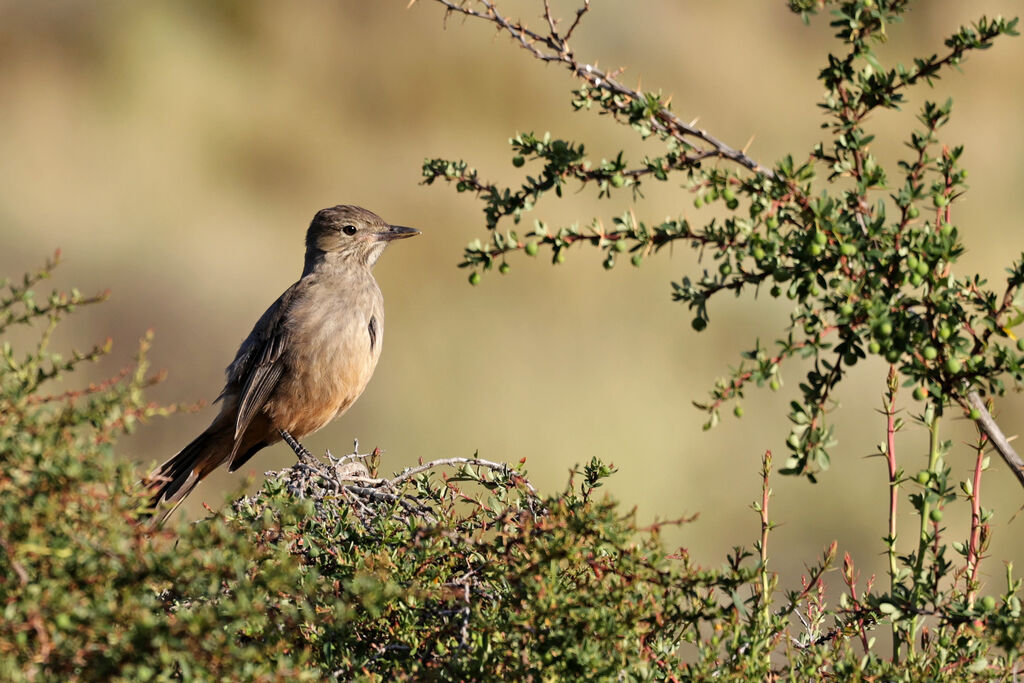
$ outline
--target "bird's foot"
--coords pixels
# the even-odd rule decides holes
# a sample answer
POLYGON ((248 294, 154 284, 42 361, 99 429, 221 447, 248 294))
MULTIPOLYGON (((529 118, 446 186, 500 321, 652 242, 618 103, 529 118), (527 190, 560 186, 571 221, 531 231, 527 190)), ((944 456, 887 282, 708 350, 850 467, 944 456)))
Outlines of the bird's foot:
POLYGON ((301 462, 308 464, 320 464, 315 456, 292 436, 287 430, 279 429, 279 433, 284 441, 291 447, 301 462))

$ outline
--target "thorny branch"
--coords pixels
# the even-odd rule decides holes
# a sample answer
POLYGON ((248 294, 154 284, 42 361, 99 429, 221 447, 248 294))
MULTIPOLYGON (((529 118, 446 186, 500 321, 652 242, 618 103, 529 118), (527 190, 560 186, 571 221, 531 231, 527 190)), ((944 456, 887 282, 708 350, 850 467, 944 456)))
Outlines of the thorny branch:
MULTIPOLYGON (((512 19, 501 13, 492 0, 435 0, 445 7, 447 14, 480 19, 494 24, 500 32, 506 33, 537 59, 546 63, 561 63, 576 77, 592 88, 606 92, 621 98, 626 102, 647 100, 646 94, 638 88, 630 88, 617 79, 623 69, 607 72, 593 64, 583 63, 576 58, 569 41, 590 7, 590 0, 584 0, 568 29, 563 32, 558 27, 559 19, 554 16, 549 0, 545 0, 543 16, 547 26, 547 33, 542 33, 530 28, 520 20, 512 19)), ((652 114, 650 123, 654 131, 668 138, 672 138, 693 150, 686 158, 687 163, 696 163, 707 158, 719 158, 732 161, 752 171, 772 176, 772 172, 741 151, 732 148, 705 130, 680 120, 667 106, 662 105, 652 114)))
MULTIPOLYGON (((497 0, 435 0, 444 7, 446 14, 487 22, 543 63, 561 64, 583 83, 580 90, 588 101, 600 101, 606 112, 618 118, 630 118, 632 108, 642 103, 644 125, 664 139, 676 142, 682 151, 664 166, 616 170, 621 180, 693 166, 708 158, 727 160, 774 180, 778 175, 704 130, 680 120, 658 94, 627 87, 619 79, 624 69, 604 71, 577 58, 570 41, 590 7, 590 0, 581 0, 567 28, 563 29, 548 0, 540 0, 542 21, 532 26, 499 10, 497 0)), ((968 50, 986 48, 997 35, 1013 32, 1013 24, 982 20, 970 32, 966 29, 946 42, 948 53, 917 61, 913 69, 892 71, 887 82, 880 78, 853 83, 841 69, 827 78, 826 83, 843 104, 837 110, 841 126, 859 125, 876 108, 897 106, 900 91, 922 80, 932 81, 945 66, 958 64, 968 50), (851 90, 847 80, 857 87, 851 90)), ((1024 486, 1024 464, 975 393, 958 393, 957 399, 977 410, 981 417, 976 421, 1024 486)), ((563 167, 558 178, 572 177, 585 181, 607 182, 608 170, 591 168, 581 158, 563 167)), ((473 172, 445 171, 445 178, 479 194, 497 196, 498 188, 480 181, 473 172)), ((497 239, 485 250, 477 249, 485 267, 505 253, 527 247, 519 238, 497 239)), ((513 204, 504 211, 517 214, 546 187, 527 188, 520 194, 505 196, 513 204)), ((868 180, 863 146, 853 146, 851 176, 864 184, 868 180)), ((560 249, 578 240, 596 241, 599 247, 607 244, 606 235, 591 236, 561 235, 544 238, 560 249)), ((920 146, 908 179, 912 187, 918 180, 926 146, 920 146)), ((954 161, 946 151, 942 157, 947 164, 946 186, 940 199, 946 203, 953 198, 949 173, 954 161)), ((996 317, 1011 309, 1014 294, 1021 282, 1012 280, 996 317)), ((874 216, 861 195, 856 217, 862 232, 867 232, 865 216, 874 216)), ((902 215, 894 243, 898 246, 909 219, 910 201, 901 204, 902 215)), ((747 283, 744 279, 708 288, 700 293, 705 298, 723 289, 737 289, 747 283)), ((819 151, 819 159, 835 165, 842 161, 841 157, 819 151)), ((500 215, 492 206, 487 225, 493 228, 500 215)), ((945 218, 936 224, 950 221, 948 203, 938 209, 945 218)), ((636 237, 621 230, 610 236, 616 240, 636 237)), ((790 181, 785 182, 796 195, 804 194, 790 181)), ((797 202, 806 210, 810 208, 804 196, 797 202)), ((714 411, 724 396, 720 396, 708 409, 714 411)), ((462 266, 476 265, 477 261, 469 258, 462 266)), ((859 193, 863 196, 871 185, 866 183, 859 193)), ((736 389, 744 383, 742 378, 733 382, 736 389)), ((689 235, 679 234, 672 239, 686 239, 689 235)), ((988 330, 981 341, 987 342, 988 330)))

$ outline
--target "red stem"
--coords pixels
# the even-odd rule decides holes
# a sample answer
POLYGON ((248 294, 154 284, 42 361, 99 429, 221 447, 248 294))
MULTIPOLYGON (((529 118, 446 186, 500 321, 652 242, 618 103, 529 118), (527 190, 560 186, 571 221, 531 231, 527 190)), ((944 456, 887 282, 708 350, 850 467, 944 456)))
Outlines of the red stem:
POLYGON ((981 479, 984 457, 984 447, 987 442, 986 434, 981 434, 981 438, 978 446, 974 471, 973 486, 971 494, 971 529, 967 560, 967 565, 969 569, 969 580, 967 598, 968 604, 973 606, 976 597, 977 577, 978 566, 980 562, 980 546, 982 525, 981 520, 981 479))

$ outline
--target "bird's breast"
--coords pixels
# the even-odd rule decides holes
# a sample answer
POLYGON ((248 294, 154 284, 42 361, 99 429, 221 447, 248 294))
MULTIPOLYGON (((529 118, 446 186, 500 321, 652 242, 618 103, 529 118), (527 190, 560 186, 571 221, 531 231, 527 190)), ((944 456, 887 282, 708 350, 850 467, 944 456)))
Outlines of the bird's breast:
POLYGON ((285 359, 287 366, 275 395, 288 399, 290 407, 280 406, 274 422, 291 425, 288 431, 297 436, 318 430, 350 407, 367 386, 379 359, 383 336, 383 316, 379 293, 374 282, 372 287, 341 290, 325 286, 297 305, 290 318, 288 350, 285 359))

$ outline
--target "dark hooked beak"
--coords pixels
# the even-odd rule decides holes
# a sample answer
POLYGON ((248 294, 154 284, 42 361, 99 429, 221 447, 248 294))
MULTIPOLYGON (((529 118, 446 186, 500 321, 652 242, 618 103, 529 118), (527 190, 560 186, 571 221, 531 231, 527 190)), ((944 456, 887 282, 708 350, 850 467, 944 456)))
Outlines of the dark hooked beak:
POLYGON ((407 227, 391 225, 387 231, 378 233, 378 240, 383 241, 391 241, 410 237, 421 234, 419 230, 407 227))

